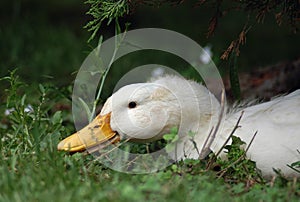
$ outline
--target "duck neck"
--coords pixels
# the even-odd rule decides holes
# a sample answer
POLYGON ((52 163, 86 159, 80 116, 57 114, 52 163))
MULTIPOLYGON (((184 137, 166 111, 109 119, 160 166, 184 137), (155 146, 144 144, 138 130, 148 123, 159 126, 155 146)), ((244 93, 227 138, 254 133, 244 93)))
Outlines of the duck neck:
POLYGON ((220 112, 220 104, 216 97, 205 88, 201 86, 198 90, 197 97, 198 107, 190 106, 184 106, 185 111, 182 113, 181 122, 180 126, 179 135, 182 134, 182 140, 178 145, 178 149, 177 156, 180 158, 184 158, 184 157, 197 159, 199 156, 204 156, 208 153, 210 148, 206 148, 207 145, 205 145, 207 138, 209 138, 210 131, 214 129, 217 125, 220 112), (186 135, 190 133, 192 135, 186 135))

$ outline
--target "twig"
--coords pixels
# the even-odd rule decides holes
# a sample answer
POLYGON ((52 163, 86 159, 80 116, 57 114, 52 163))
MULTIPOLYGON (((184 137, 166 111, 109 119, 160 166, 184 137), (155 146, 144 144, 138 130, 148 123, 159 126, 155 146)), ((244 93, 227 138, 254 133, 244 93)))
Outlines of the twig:
POLYGON ((287 166, 296 172, 300 173, 300 170, 297 169, 292 166, 287 164, 287 166))
POLYGON ((238 128, 240 127, 239 124, 244 112, 245 111, 242 111, 240 116, 230 135, 228 137, 222 146, 219 150, 214 156, 210 158, 208 164, 207 162, 206 170, 208 170, 212 167, 211 166, 216 159, 222 151, 227 144, 230 139, 233 135, 234 133, 237 129, 238 128))
POLYGON ((204 144, 201 150, 199 158, 201 158, 200 159, 205 157, 203 153, 207 153, 207 151, 209 151, 212 144, 215 138, 221 124, 222 119, 224 114, 225 108, 225 91, 226 90, 222 89, 221 100, 221 108, 217 124, 215 128, 216 129, 212 128, 207 138, 206 139, 204 144))
MULTIPOLYGON (((112 162, 113 162, 112 160, 108 158, 107 154, 108 154, 113 151, 121 145, 118 145, 113 148, 107 151, 96 158, 95 161, 100 159, 100 158, 104 156, 112 162)), ((95 146, 87 149, 86 152, 87 150, 86 154, 90 154, 94 152, 98 151, 97 148, 102 149, 104 149, 102 148, 106 146, 107 145, 102 146, 104 145, 97 145, 99 146, 95 146)), ((131 139, 129 139, 129 138, 125 140, 121 143, 123 144, 129 141, 131 139)))
MULTIPOLYGON (((122 144, 118 145, 111 149, 102 154, 101 155, 100 157, 97 157, 100 158, 102 157, 101 156, 105 155, 106 155, 112 152, 120 146, 122 146, 120 145, 122 144)), ((123 144, 131 140, 132 139, 128 138, 126 140, 121 143, 123 144)))
POLYGON ((216 154, 215 156, 218 156, 222 151, 227 144, 230 139, 238 128, 240 127, 239 124, 242 117, 244 113, 244 111, 242 111, 240 116, 230 135, 229 136, 220 149, 216 154))

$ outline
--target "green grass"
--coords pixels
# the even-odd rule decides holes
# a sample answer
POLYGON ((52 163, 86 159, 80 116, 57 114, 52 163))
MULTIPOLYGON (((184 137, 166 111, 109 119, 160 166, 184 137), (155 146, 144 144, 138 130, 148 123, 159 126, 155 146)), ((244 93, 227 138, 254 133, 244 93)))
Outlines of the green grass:
MULTIPOLYGON (((8 87, 3 96, 4 101, 0 107, 0 130, 1 138, 0 147, 1 151, 0 160, 0 201, 284 201, 299 201, 300 193, 300 182, 295 179, 288 180, 280 176, 272 181, 261 180, 255 169, 255 163, 248 160, 243 159, 220 176, 221 171, 230 164, 219 160, 213 163, 212 169, 206 170, 209 159, 203 161, 187 160, 174 164, 159 172, 151 174, 135 175, 116 172, 105 167, 91 156, 79 153, 72 155, 56 151, 56 146, 60 139, 69 135, 74 131, 70 110, 58 110, 58 106, 68 106, 72 103, 69 98, 70 89, 60 90, 52 85, 29 86, 21 82, 14 71, 9 75, 1 79, 1 85, 5 83, 8 87), (25 113, 24 109, 29 104, 33 107, 33 112, 25 113), (11 115, 4 115, 4 111, 9 108, 15 108, 11 115)), ((233 162, 243 154, 238 145, 243 143, 236 139, 235 144, 228 148, 230 152, 229 160, 233 162)))

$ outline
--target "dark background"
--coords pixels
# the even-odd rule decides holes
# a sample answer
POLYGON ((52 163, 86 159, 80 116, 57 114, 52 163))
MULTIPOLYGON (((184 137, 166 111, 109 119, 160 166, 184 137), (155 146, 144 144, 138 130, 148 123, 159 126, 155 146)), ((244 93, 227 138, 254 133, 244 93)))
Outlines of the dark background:
MULTIPOLYGON (((97 44, 100 34, 104 35, 104 39, 114 35, 114 25, 107 26, 104 24, 98 34, 92 42, 86 43, 91 33, 82 27, 92 18, 85 14, 89 7, 80 0, 54 0, 50 1, 28 0, 18 0, 8 1, 4 0, 0 4, 0 77, 7 75, 9 70, 18 69, 18 73, 23 80, 30 83, 43 82, 51 82, 58 86, 71 85, 79 68, 84 59, 97 44)), ((140 6, 136 8, 134 13, 121 20, 121 24, 127 22, 131 23, 129 29, 149 27, 159 27, 176 31, 186 35, 197 41, 202 46, 211 45, 213 54, 213 59, 224 75, 228 71, 219 58, 229 45, 231 41, 237 38, 244 25, 247 15, 241 11, 231 12, 225 17, 221 19, 213 36, 207 38, 206 34, 213 11, 211 6, 196 7, 190 3, 186 3, 176 6, 165 5, 159 8, 147 6, 140 6)), ((277 25, 273 15, 269 14, 265 18, 264 23, 256 24, 252 27, 247 36, 247 43, 241 47, 241 53, 238 59, 238 64, 240 72, 251 70, 285 61, 292 61, 299 57, 300 38, 298 34, 294 34, 288 24, 277 25)), ((132 59, 126 60, 126 65, 122 68, 122 62, 112 70, 109 77, 125 72, 137 62, 132 59)), ((108 83, 112 86, 115 80, 111 79, 108 83)), ((143 62, 148 62, 146 55, 143 62)))

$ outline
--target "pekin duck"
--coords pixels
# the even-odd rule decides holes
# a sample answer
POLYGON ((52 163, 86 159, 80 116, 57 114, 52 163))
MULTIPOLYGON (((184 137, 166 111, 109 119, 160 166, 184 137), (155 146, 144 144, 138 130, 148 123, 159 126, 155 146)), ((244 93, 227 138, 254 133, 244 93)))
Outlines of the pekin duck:
MULTIPOLYGON (((73 152, 82 151, 89 147, 110 142, 115 143, 125 138, 130 138, 130 140, 147 142, 160 139, 174 127, 178 127, 178 134, 181 138, 177 146, 176 152, 170 152, 169 155, 174 159, 197 158, 206 156, 208 152, 204 149, 211 130, 219 124, 217 131, 208 149, 216 153, 223 148, 224 144, 237 124, 240 117, 239 127, 235 130, 234 135, 240 138, 249 146, 246 156, 256 162, 258 168, 264 176, 270 176, 275 174, 272 168, 279 169, 287 176, 299 176, 299 173, 287 166, 300 160, 299 152, 300 146, 300 89, 287 95, 279 97, 267 102, 251 106, 247 105, 224 110, 227 112, 223 115, 223 120, 220 124, 220 112, 224 109, 216 97, 204 86, 196 82, 176 76, 167 75, 146 83, 140 83, 124 86, 112 95, 105 103, 99 115, 86 127, 58 143, 58 149, 73 152), (190 139, 189 132, 194 134, 192 142, 190 139)), ((224 151, 219 154, 224 156, 224 151)))

